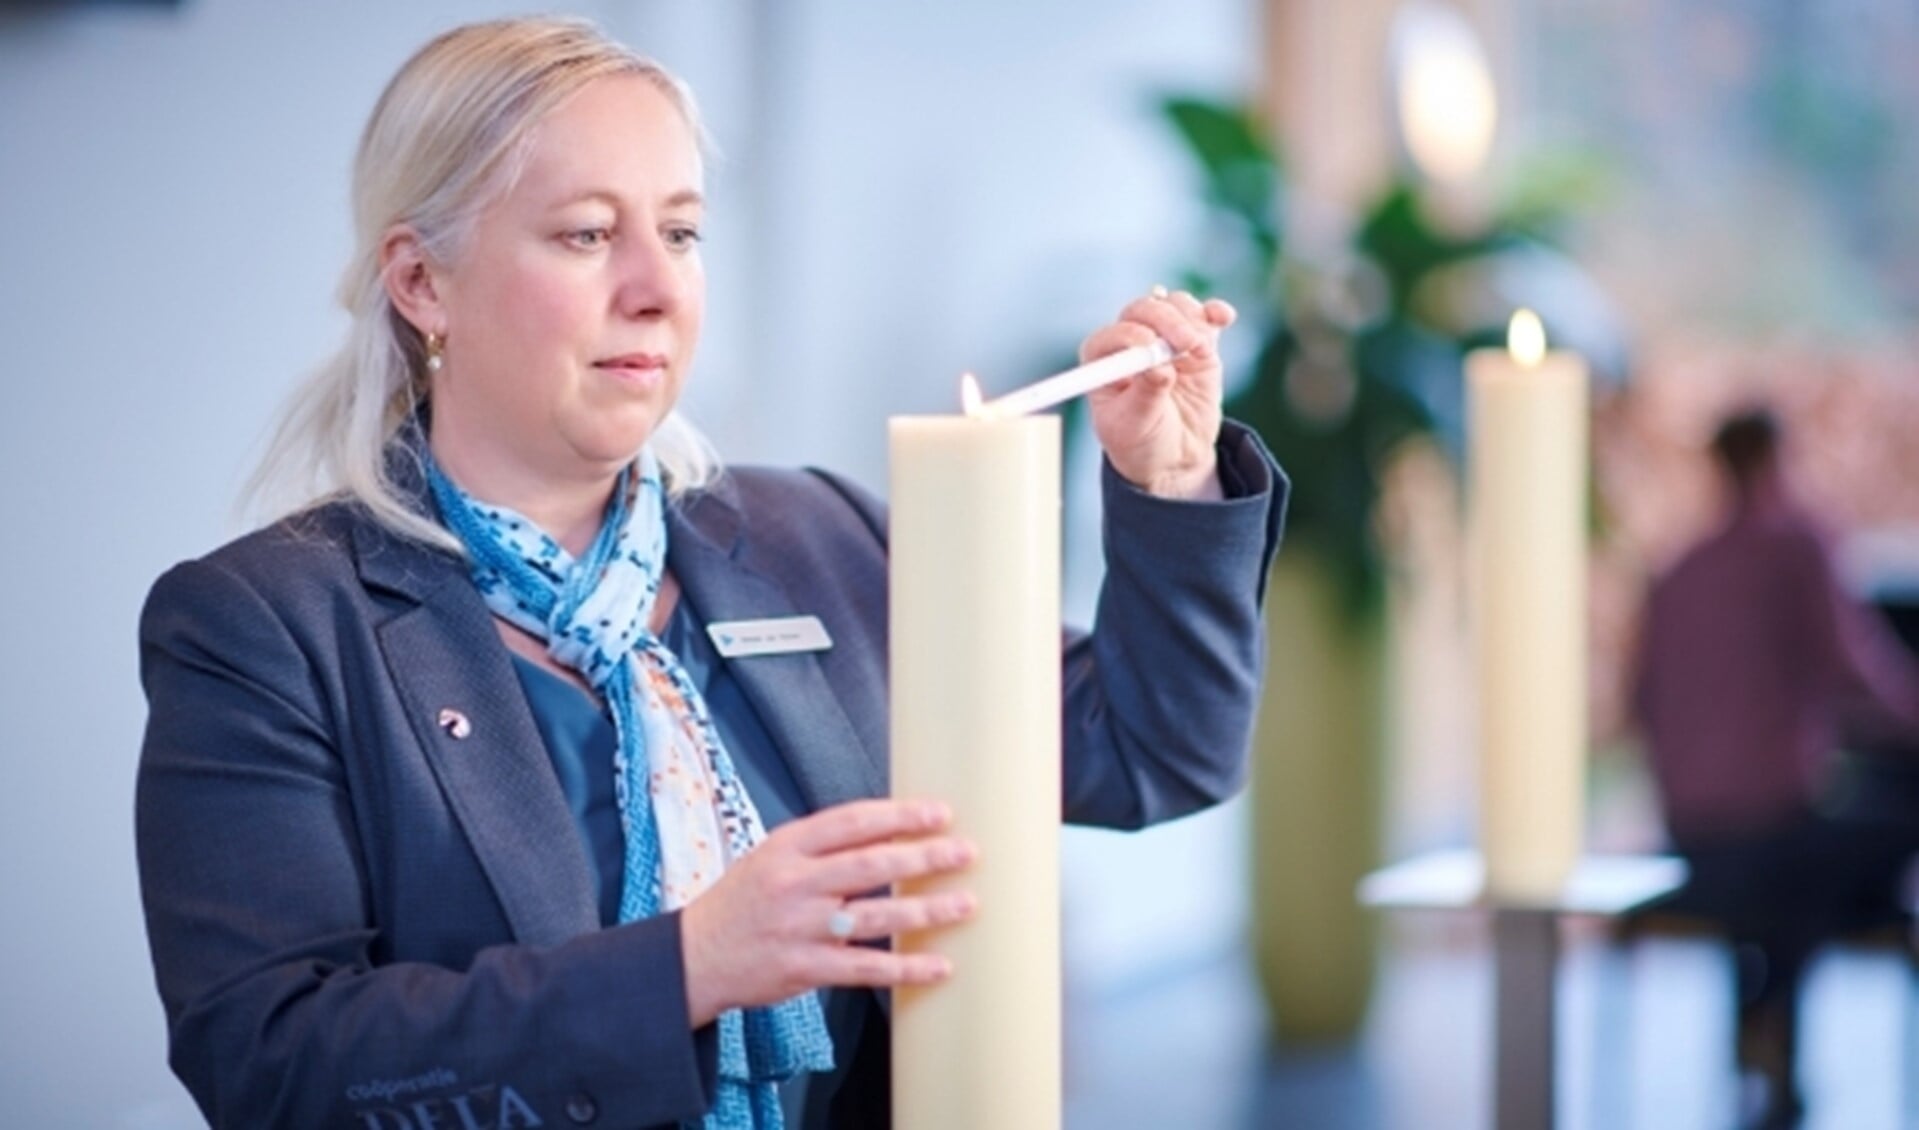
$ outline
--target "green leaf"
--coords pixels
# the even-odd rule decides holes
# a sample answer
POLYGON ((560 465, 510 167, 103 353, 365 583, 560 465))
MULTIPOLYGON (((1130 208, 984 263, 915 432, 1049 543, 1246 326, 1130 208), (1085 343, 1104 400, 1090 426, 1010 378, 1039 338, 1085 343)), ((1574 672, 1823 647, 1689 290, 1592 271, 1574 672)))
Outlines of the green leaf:
POLYGON ((1247 107, 1174 94, 1161 99, 1160 108, 1202 171, 1207 203, 1241 221, 1258 248, 1266 273, 1277 263, 1281 245, 1279 222, 1282 173, 1280 158, 1266 139, 1266 131, 1247 107))
POLYGON ((1379 266, 1389 281, 1394 312, 1404 312, 1415 287, 1427 273, 1439 267, 1504 248, 1519 239, 1517 233, 1496 228, 1464 239, 1447 234, 1431 223, 1420 204, 1418 194, 1411 185, 1403 181, 1394 184, 1364 219, 1356 238, 1357 246, 1379 266))

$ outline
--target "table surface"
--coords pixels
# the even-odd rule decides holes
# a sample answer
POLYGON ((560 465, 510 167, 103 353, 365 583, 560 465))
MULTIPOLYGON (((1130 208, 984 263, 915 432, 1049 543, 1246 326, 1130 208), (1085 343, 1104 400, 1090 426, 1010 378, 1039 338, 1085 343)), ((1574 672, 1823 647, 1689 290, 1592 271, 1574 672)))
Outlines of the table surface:
POLYGON ((1684 860, 1668 855, 1592 855, 1581 858, 1562 890, 1549 901, 1519 901, 1490 898, 1484 890, 1484 867, 1480 854, 1472 849, 1446 849, 1419 855, 1368 874, 1359 884, 1358 893, 1362 905, 1385 909, 1465 910, 1528 910, 1562 914, 1613 916, 1625 913, 1679 888, 1688 876, 1684 860))

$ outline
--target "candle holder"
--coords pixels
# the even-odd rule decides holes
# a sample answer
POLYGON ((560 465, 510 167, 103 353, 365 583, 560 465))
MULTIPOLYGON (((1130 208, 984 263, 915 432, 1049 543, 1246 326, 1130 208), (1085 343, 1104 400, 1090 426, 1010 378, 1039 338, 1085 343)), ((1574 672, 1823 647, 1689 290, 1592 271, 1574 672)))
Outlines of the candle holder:
POLYGON ((1496 1130, 1550 1130, 1555 1124, 1556 1086, 1556 978, 1561 920, 1570 917, 1617 918, 1677 890, 1688 877, 1684 860, 1664 855, 1589 855, 1578 858, 1561 886, 1526 897, 1503 896, 1489 890, 1487 867, 1479 852, 1466 848, 1425 853, 1368 875, 1359 883, 1358 901, 1366 907, 1382 910, 1472 912, 1488 916, 1493 936, 1495 1034, 1493 1092, 1496 1130))

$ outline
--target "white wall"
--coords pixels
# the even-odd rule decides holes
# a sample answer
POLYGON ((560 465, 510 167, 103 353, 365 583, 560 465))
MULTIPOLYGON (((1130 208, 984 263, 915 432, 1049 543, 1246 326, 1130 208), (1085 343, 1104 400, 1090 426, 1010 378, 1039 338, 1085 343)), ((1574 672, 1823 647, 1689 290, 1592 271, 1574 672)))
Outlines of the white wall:
MULTIPOLYGON (((168 565, 232 536, 229 505, 277 403, 340 332, 329 298, 346 249, 346 174, 357 132, 384 80, 412 48, 443 26, 516 7, 477 2, 279 4, 189 0, 173 10, 115 6, 0 16, 0 530, 0 590, 10 595, 0 665, 0 1088, 10 1124, 114 1128, 194 1126, 193 1107, 165 1070, 161 1017, 148 970, 133 867, 130 790, 145 708, 137 687, 134 624, 147 585, 168 565)), ((732 459, 824 462, 883 485, 885 415, 945 408, 962 368, 1002 386, 1018 381, 1175 263, 1189 220, 1185 171, 1146 108, 1159 84, 1237 89, 1246 73, 1251 5, 1217 0, 1173 6, 1144 0, 930 5, 818 0, 576 4, 685 74, 701 93, 728 161, 713 172, 710 332, 688 402, 732 459)), ((1095 906, 1071 926, 1083 976, 1120 977, 1183 947, 1230 935, 1238 919, 1231 813, 1126 842, 1086 836, 1069 841, 1069 900, 1095 906)))

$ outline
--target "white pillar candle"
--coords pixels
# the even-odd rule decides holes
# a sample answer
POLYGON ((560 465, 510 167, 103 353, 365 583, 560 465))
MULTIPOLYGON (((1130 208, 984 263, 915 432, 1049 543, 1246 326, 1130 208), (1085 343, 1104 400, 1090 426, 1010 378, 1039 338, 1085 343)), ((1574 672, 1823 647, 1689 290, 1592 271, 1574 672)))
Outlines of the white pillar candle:
POLYGON ((1481 839, 1489 897, 1508 902, 1546 902, 1557 894, 1578 857, 1582 840, 1586 736, 1586 494, 1589 407, 1586 365, 1573 353, 1547 353, 1537 318, 1523 310, 1513 320, 1511 350, 1476 350, 1466 360, 1470 396, 1469 495, 1471 574, 1481 768, 1481 839))
POLYGON ((952 804, 956 831, 979 844, 979 860, 960 876, 903 887, 907 892, 968 887, 980 898, 977 918, 962 927, 900 937, 897 949, 946 954, 955 973, 944 985, 895 991, 892 1018, 893 1124, 901 1130, 1057 1130, 1062 1119, 1058 829, 1061 817, 1060 434, 1057 417, 987 419, 956 416, 891 420, 890 628, 891 780, 895 796, 939 798, 952 804))

